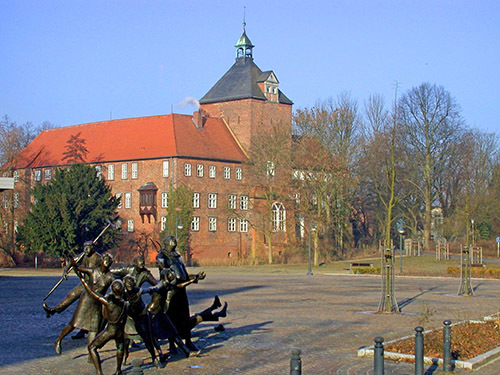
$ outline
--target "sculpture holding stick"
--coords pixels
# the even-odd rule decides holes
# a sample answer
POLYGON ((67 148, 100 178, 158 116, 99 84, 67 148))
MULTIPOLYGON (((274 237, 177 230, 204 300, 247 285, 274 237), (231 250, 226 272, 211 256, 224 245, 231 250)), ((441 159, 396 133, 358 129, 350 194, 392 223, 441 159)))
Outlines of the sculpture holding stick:
MULTIPOLYGON (((62 282, 62 281, 67 279, 67 275, 70 271, 71 273, 72 267, 70 265, 63 273, 62 277, 61 278, 54 286, 44 298, 43 301, 47 300, 49 296, 53 293, 62 282)), ((107 221, 108 224, 105 227, 99 234, 90 244, 95 245, 99 239, 109 227, 114 227, 112 223, 108 220, 107 221)), ((75 258, 74 259, 76 264, 79 264, 86 255, 89 255, 84 251, 75 258)), ((85 242, 84 245, 84 250, 86 244, 89 245, 89 242, 85 242)))

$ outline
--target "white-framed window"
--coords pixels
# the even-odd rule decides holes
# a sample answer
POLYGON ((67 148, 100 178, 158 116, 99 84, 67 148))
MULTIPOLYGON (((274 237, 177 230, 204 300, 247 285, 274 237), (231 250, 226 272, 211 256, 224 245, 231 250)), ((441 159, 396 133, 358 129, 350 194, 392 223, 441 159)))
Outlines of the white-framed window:
POLYGON ((240 209, 243 210, 248 210, 249 204, 249 197, 245 195, 241 195, 243 196, 240 196, 240 209))
POLYGON ((169 162, 170 161, 166 160, 162 162, 162 176, 165 177, 169 177, 169 162))
POLYGON ((121 209, 123 206, 123 200, 121 199, 122 197, 122 193, 116 193, 116 197, 119 201, 117 208, 121 209))
POLYGON ((130 192, 126 192, 125 195, 125 199, 124 206, 126 209, 131 208, 131 194, 130 192))
POLYGON ((192 172, 192 167, 190 163, 185 163, 184 166, 184 175, 188 177, 191 176, 192 172))
POLYGON ((272 206, 272 215, 273 231, 278 232, 285 232, 286 230, 286 212, 285 208, 283 204, 279 202, 274 202, 272 206))
POLYGON ((237 203, 237 196, 234 194, 229 194, 228 197, 228 208, 231 209, 236 209, 237 203))
POLYGON ((274 177, 275 173, 275 165, 273 161, 267 161, 266 170, 266 172, 268 177, 274 177))
POLYGON ((128 167, 127 163, 122 163, 121 168, 121 178, 124 179, 128 179, 128 167))
POLYGON ((248 220, 243 218, 240 218, 239 223, 240 224, 239 227, 240 227, 239 230, 241 232, 248 232, 248 220))
POLYGON ((296 206, 300 206, 301 201, 301 197, 300 193, 294 193, 293 200, 294 198, 295 204, 296 206))
POLYGON ((230 167, 224 167, 224 179, 230 179, 231 175, 231 171, 230 167))
POLYGON ((45 172, 45 180, 51 180, 52 174, 52 170, 50 169, 46 169, 45 172))
POLYGON ((242 180, 242 168, 238 167, 236 169, 236 180, 242 180))
POLYGON ((211 232, 215 232, 217 229, 217 218, 215 217, 209 217, 209 226, 208 230, 211 232))
POLYGON ((191 223, 191 230, 194 231, 199 231, 200 227, 200 217, 198 216, 193 216, 191 223))
POLYGON ((161 195, 161 207, 164 208, 168 208, 168 192, 162 192, 161 195))
POLYGON ((195 193, 197 192, 193 193, 193 208, 200 208, 200 193, 195 193))
POLYGON ((304 171, 294 170, 292 177, 293 179, 300 180, 305 180, 306 175, 304 171))
POLYGON ((161 216, 160 227, 162 232, 163 231, 164 231, 166 227, 167 220, 167 216, 161 216))
POLYGON ((202 164, 198 164, 197 167, 197 177, 203 177, 204 173, 204 165, 202 164))
POLYGON ((313 193, 311 196, 311 201, 312 205, 317 206, 318 202, 316 194, 313 193))
POLYGON ((100 165, 96 165, 95 167, 96 171, 96 177, 100 179, 102 178, 102 167, 100 165))
POLYGON ((132 219, 128 219, 127 224, 127 231, 129 232, 133 232, 134 230, 134 220, 132 219))
POLYGON ((208 208, 217 208, 217 193, 209 193, 208 196, 208 208))
POLYGON ((234 217, 229 217, 228 220, 228 231, 231 232, 235 232, 236 230, 236 218, 234 217))
POLYGON ((41 181, 42 175, 42 171, 40 169, 36 169, 34 172, 34 177, 35 181, 41 181))
POLYGON ((209 168, 209 178, 216 178, 216 166, 212 165, 210 165, 209 168))
POLYGON ((115 165, 113 164, 109 164, 108 167, 108 180, 114 180, 115 172, 115 165))
POLYGON ((138 164, 137 162, 133 162, 131 165, 131 178, 133 179, 137 179, 138 177, 138 164))
POLYGON ((120 232, 122 228, 122 221, 123 220, 119 219, 117 220, 116 221, 116 225, 115 223, 116 229, 118 229, 120 232))
POLYGON ((13 172, 14 182, 18 182, 19 180, 20 174, 18 170, 16 170, 13 172))
POLYGON ((14 208, 18 208, 19 206, 19 193, 17 192, 16 191, 13 195, 13 206, 14 208))
POLYGON ((4 209, 8 209, 9 207, 9 202, 8 197, 6 193, 5 193, 3 194, 2 195, 2 205, 4 209))

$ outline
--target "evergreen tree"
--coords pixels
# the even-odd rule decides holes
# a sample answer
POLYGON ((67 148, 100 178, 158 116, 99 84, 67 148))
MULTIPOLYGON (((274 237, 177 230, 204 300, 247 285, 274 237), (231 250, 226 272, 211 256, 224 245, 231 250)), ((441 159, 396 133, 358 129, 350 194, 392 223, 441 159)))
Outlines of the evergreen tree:
MULTIPOLYGON (((111 192, 111 188, 102 180, 96 176, 96 171, 93 167, 82 164, 74 164, 69 168, 56 170, 54 177, 49 183, 36 185, 32 191, 33 203, 30 211, 18 229, 17 243, 23 247, 26 253, 43 252, 50 256, 59 256, 78 253, 86 241, 95 239, 115 214, 119 201, 111 192)), ((104 249, 110 248, 117 244, 119 231, 109 228, 99 240, 99 248, 104 249)))
POLYGON ((177 236, 178 251, 185 257, 189 265, 190 261, 190 256, 189 231, 192 219, 193 209, 193 191, 182 185, 175 188, 171 186, 168 197, 168 210, 165 228, 162 232, 160 239, 167 235, 177 236))

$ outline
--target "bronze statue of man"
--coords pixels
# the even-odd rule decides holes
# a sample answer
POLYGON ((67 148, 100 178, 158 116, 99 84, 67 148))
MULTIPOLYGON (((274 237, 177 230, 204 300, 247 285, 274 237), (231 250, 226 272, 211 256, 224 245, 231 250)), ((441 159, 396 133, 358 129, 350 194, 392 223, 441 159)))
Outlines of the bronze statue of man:
POLYGON ((190 317, 190 329, 192 329, 196 326, 202 322, 211 321, 219 321, 219 318, 223 318, 227 316, 227 309, 228 305, 225 301, 223 307, 218 296, 216 295, 212 304, 210 307, 190 317), (218 311, 214 312, 216 310, 221 307, 223 308, 218 311))
POLYGON ((77 269, 74 270, 80 278, 82 284, 90 297, 103 307, 104 318, 107 320, 107 325, 92 341, 88 346, 89 353, 96 370, 96 375, 103 375, 100 359, 97 349, 101 348, 112 339, 115 339, 116 351, 116 370, 114 375, 122 375, 121 367, 124 355, 124 331, 127 315, 128 304, 123 298, 123 293, 124 287, 121 280, 114 280, 111 285, 111 292, 105 296, 97 292, 87 283, 77 269))
POLYGON ((145 266, 145 261, 144 256, 137 256, 133 261, 133 265, 124 267, 116 268, 111 269, 111 272, 118 277, 123 280, 124 276, 130 275, 134 277, 136 286, 141 287, 146 281, 152 286, 156 285, 158 282, 149 270, 145 266))
POLYGON ((150 316, 142 299, 142 294, 149 293, 149 288, 139 288, 136 284, 135 277, 131 275, 126 275, 123 279, 124 287, 124 298, 129 304, 127 322, 125 328, 125 342, 124 351, 125 349, 124 362, 127 358, 130 341, 129 335, 134 334, 138 334, 143 341, 152 358, 153 364, 157 367, 164 368, 167 356, 162 353, 161 347, 153 333, 150 316))
MULTIPOLYGON (((46 313, 47 318, 48 318, 56 313, 60 313, 63 311, 73 303, 80 298, 81 295, 84 291, 84 287, 80 284, 79 284, 70 291, 62 301, 57 304, 54 308, 50 308, 46 303, 43 303, 43 307, 46 313)), ((95 251, 95 247, 93 241, 86 241, 84 244, 83 256, 81 262, 77 265, 86 268, 97 268, 101 266, 102 262, 102 258, 100 254, 95 251)), ((67 264, 65 269, 63 273, 63 277, 66 278, 67 274, 70 264, 67 264)), ((87 281, 89 281, 87 276, 85 276, 87 281)), ((80 255, 75 258, 79 258, 81 254, 80 255)))
MULTIPOLYGON (((187 271, 182 256, 176 251, 177 242, 174 236, 166 236, 163 240, 163 245, 157 257, 157 263, 160 270, 167 268, 173 273, 175 279, 170 282, 173 286, 168 293, 167 300, 167 313, 170 319, 178 331, 180 336, 184 339, 187 347, 192 351, 199 351, 197 347, 191 342, 191 326, 189 304, 186 290, 186 286, 193 282, 196 283, 206 277, 205 273, 201 272, 195 275, 189 275, 187 271)), ((172 352, 174 344, 173 340, 169 340, 172 352)))
MULTIPOLYGON (((88 341, 90 344, 102 327, 102 309, 98 300, 92 297, 84 290, 81 295, 78 305, 74 313, 71 321, 64 327, 56 341, 55 347, 56 353, 61 354, 61 342, 63 338, 76 328, 84 329, 88 331, 88 341)), ((113 257, 109 254, 105 254, 102 258, 102 265, 98 268, 88 268, 75 265, 74 259, 71 259, 74 271, 85 275, 89 278, 87 284, 91 286, 92 291, 104 295, 111 284, 115 279, 114 275, 110 272, 110 268, 113 262, 113 257)))

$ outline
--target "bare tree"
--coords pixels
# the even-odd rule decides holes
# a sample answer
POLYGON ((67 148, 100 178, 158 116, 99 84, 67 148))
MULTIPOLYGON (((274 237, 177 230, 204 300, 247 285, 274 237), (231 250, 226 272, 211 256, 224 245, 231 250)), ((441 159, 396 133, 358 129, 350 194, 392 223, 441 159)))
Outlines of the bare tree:
POLYGON ((310 109, 297 110, 293 120, 294 128, 298 141, 294 147, 294 167, 296 180, 301 196, 301 202, 302 212, 307 216, 309 221, 314 221, 318 230, 314 232, 314 241, 318 240, 317 236, 322 236, 326 242, 324 248, 331 248, 332 241, 342 257, 344 255, 345 239, 352 240, 352 232, 349 226, 353 212, 352 204, 354 189, 356 182, 354 171, 359 154, 358 144, 360 131, 360 123, 357 104, 347 93, 342 93, 336 100, 330 99, 318 103, 310 109))
POLYGON ((367 121, 366 137, 365 138, 364 157, 360 165, 363 182, 367 183, 373 191, 379 203, 378 219, 383 229, 383 239, 386 247, 391 245, 391 229, 394 219, 394 210, 400 199, 397 184, 397 168, 398 170, 397 159, 399 153, 397 149, 397 123, 396 112, 394 111, 391 119, 388 112, 385 108, 383 96, 370 96, 365 106, 365 114, 367 121))
MULTIPOLYGON (((14 122, 6 114, 0 121, 0 162, 1 176, 14 177, 16 182, 23 182, 24 175, 16 171, 16 160, 23 149, 33 140, 40 130, 52 127, 51 123, 45 122, 36 128, 30 121, 20 125, 14 122)), ((17 214, 19 207, 25 205, 24 198, 26 196, 18 191, 3 192, 1 197, 0 218, 0 250, 9 260, 9 264, 15 263, 15 233, 18 220, 17 214)))
POLYGON ((496 206, 490 189, 494 176, 494 172, 499 153, 497 135, 484 133, 476 129, 462 132, 450 152, 445 162, 446 168, 438 180, 438 191, 439 201, 443 210, 445 222, 444 231, 448 237, 460 237, 471 229, 471 220, 475 221, 475 228, 480 230, 485 237, 491 230, 492 223, 491 219, 495 214, 492 208, 496 206))
MULTIPOLYGON (((248 170, 252 177, 252 184, 251 199, 253 206, 249 223, 254 230, 264 237, 264 241, 267 246, 267 260, 269 264, 273 263, 273 249, 275 236, 286 237, 286 207, 289 195, 290 163, 291 131, 288 126, 274 123, 268 126, 265 131, 258 134, 249 152, 248 170)), ((250 256, 254 262, 256 256, 256 250, 253 244, 250 256)))
POLYGON ((399 113, 405 137, 414 161, 418 167, 418 175, 411 181, 423 203, 424 211, 424 250, 430 250, 431 221, 431 211, 434 203, 437 198, 436 181, 444 167, 444 162, 462 126, 462 121, 459 107, 449 93, 442 86, 432 85, 428 83, 424 83, 411 89, 403 95, 399 103, 399 113))

